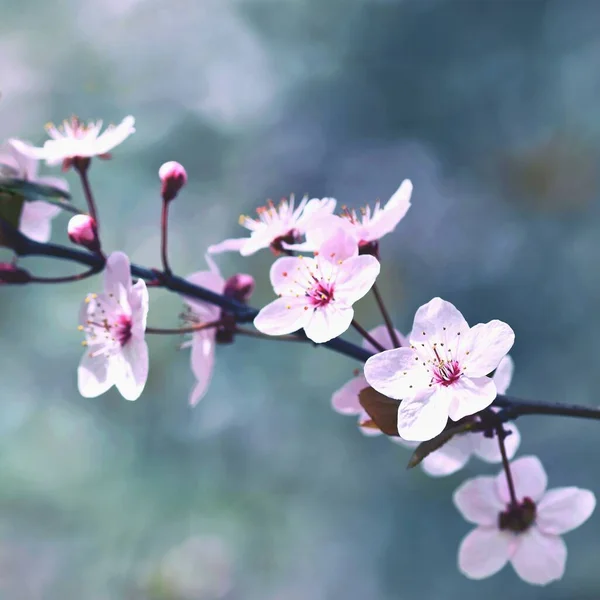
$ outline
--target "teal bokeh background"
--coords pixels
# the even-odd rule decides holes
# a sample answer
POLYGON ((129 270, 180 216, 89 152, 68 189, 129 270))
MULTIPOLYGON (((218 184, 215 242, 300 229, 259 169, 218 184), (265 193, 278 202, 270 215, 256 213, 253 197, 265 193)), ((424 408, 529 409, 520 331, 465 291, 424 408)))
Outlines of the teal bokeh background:
MULTIPOLYGON (((115 151, 112 162, 94 162, 90 178, 99 201, 105 249, 121 249, 141 264, 158 265, 159 166, 168 159, 184 163, 191 180, 172 208, 171 262, 180 274, 204 269, 203 253, 209 244, 240 234, 237 215, 290 193, 331 196, 354 207, 389 196, 405 176, 414 180, 413 207, 394 235, 384 239, 381 286, 400 329, 407 331, 416 308, 437 294, 457 304, 472 324, 500 317, 516 329, 514 394, 527 398, 597 404, 598 305, 600 300, 598 183, 600 62, 599 3, 594 1, 354 0, 61 0, 4 5, 0 42, 1 134, 43 142, 43 123, 77 114, 83 119, 136 117, 137 133, 115 151)), ((352 420, 335 414, 329 407, 330 394, 350 377, 355 364, 323 349, 245 340, 220 348, 212 390, 194 411, 186 405, 192 377, 178 339, 151 338, 151 372, 142 399, 129 404, 112 391, 94 401, 78 397, 74 372, 82 351, 76 318, 83 294, 100 288, 99 279, 64 286, 3 288, 0 297, 2 400, 0 407, 0 597, 15 600, 182 599, 182 585, 191 578, 193 600, 393 600, 450 599, 596 600, 600 595, 598 515, 567 537, 569 556, 565 580, 543 589, 526 586, 509 568, 483 583, 465 580, 456 569, 456 549, 469 528, 452 505, 451 493, 467 476, 499 470, 473 461, 466 471, 440 481, 404 469, 408 453, 383 439, 363 439, 352 420), (175 552, 192 535, 200 540, 175 552)), ((598 427, 588 422, 526 417, 519 424, 524 438, 519 455, 539 453, 549 473, 550 486, 578 485, 600 493, 598 427)), ((272 299, 267 277, 271 257, 266 253, 247 259, 225 255, 220 262, 224 275, 250 271, 257 279, 256 306, 272 299)), ((153 290, 149 322, 155 326, 175 326, 182 302, 175 296, 153 290)), ((68 273, 75 266, 30 258, 23 264, 38 273, 68 273)), ((367 328, 380 323, 373 301, 364 300, 356 313, 367 328)), ((66 243, 66 217, 58 217, 52 239, 66 243)), ((83 200, 73 174, 68 174, 77 203, 83 200)))

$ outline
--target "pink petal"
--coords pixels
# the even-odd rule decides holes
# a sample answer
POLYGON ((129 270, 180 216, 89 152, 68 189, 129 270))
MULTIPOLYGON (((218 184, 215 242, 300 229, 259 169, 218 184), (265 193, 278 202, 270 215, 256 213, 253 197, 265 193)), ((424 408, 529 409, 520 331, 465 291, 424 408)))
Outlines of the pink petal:
POLYGON ((107 356, 98 356, 92 357, 87 350, 82 357, 77 372, 78 385, 79 393, 86 398, 94 398, 106 392, 113 384, 113 380, 109 375, 107 356))
MULTIPOLYGON (((387 326, 381 325, 370 330, 369 333, 372 337, 386 349, 393 349, 394 345, 391 339, 387 326)), ((395 329, 394 330, 401 346, 408 346, 408 341, 405 336, 395 329)), ((374 353, 379 351, 373 347, 369 341, 364 340, 362 344, 364 348, 374 353)))
POLYGON ((124 290, 128 294, 131 288, 130 260, 123 252, 117 251, 110 254, 107 260, 104 272, 104 283, 105 293, 113 296, 118 299, 124 290))
POLYGON ((33 201, 31 202, 24 202, 20 218, 19 229, 22 233, 31 239, 43 243, 47 242, 51 236, 51 220, 61 212, 61 208, 43 201, 33 201))
POLYGON ((308 307, 305 298, 279 298, 262 308, 254 320, 254 326, 260 331, 268 335, 282 335, 292 333, 304 327, 311 317, 312 308, 308 307))
POLYGON ((331 233, 331 229, 328 237, 318 249, 319 256, 324 259, 336 264, 340 261, 345 261, 358 256, 358 244, 354 237, 343 227, 339 227, 331 233))
POLYGON ((296 227, 302 231, 306 231, 307 228, 311 227, 313 223, 317 220, 332 214, 336 205, 336 200, 333 198, 313 198, 307 202, 301 212, 301 213, 296 221, 296 227))
POLYGON ((494 373, 493 380, 496 386, 497 392, 499 394, 505 394, 512 380, 514 369, 514 362, 510 356, 506 355, 502 359, 499 364, 494 373))
POLYGON ((111 370, 117 389, 126 400, 134 401, 139 398, 144 388, 148 376, 149 364, 148 348, 145 340, 131 339, 122 349, 122 355, 121 360, 111 362, 111 370))
POLYGON ((545 585, 551 582, 562 578, 565 569, 567 554, 567 549, 563 540, 558 536, 545 535, 534 525, 526 532, 519 536, 517 549, 511 559, 512 565, 519 577, 528 583, 536 585, 545 585))
POLYGON ((192 346, 190 362, 192 371, 198 382, 193 389, 189 399, 189 404, 194 407, 202 398, 208 389, 211 380, 214 367, 215 357, 215 339, 216 333, 215 328, 194 333, 192 339, 192 346))
POLYGON ((64 192, 69 192, 69 186, 68 182, 64 179, 59 177, 49 176, 44 176, 36 179, 36 183, 49 186, 64 192))
POLYGON ((235 238, 231 239, 226 239, 220 243, 209 246, 207 251, 211 254, 217 254, 229 251, 241 251, 242 248, 246 243, 249 238, 235 238))
POLYGON ((365 376, 369 384, 379 392, 391 398, 401 400, 413 396, 423 389, 428 389, 430 379, 427 371, 423 366, 416 352, 411 348, 402 348, 385 351, 371 357, 366 361, 364 369, 365 376))
POLYGON ((347 259, 340 266, 337 278, 335 283, 336 297, 343 297, 345 301, 351 304, 363 297, 372 287, 380 271, 380 263, 375 257, 368 255, 363 255, 347 259))
POLYGON ((149 296, 147 287, 145 281, 139 278, 136 283, 132 286, 129 296, 129 302, 132 313, 133 328, 132 330, 133 334, 139 337, 143 337, 145 333, 149 303, 149 296))
POLYGON ((435 477, 447 476, 452 474, 463 468, 467 463, 472 453, 473 443, 469 434, 455 436, 440 448, 427 456, 422 463, 423 470, 429 475, 435 477))
POLYGON ((359 401, 359 393, 369 385, 363 375, 359 375, 349 381, 345 384, 333 394, 331 401, 333 409, 338 413, 348 415, 361 414, 363 409, 359 401))
POLYGON ((452 420, 457 421, 467 416, 477 413, 490 405, 497 395, 495 385, 491 379, 487 377, 472 378, 463 376, 446 388, 448 393, 452 399, 449 410, 449 415, 452 420))
POLYGON ((351 307, 333 302, 324 307, 313 310, 308 321, 304 326, 307 337, 316 343, 323 343, 341 335, 349 328, 355 313, 351 307))
POLYGON ((546 493, 538 504, 537 511, 536 524, 543 533, 559 535, 575 529, 584 523, 592 514, 596 505, 595 495, 591 491, 573 487, 565 487, 551 490, 546 493))
POLYGON ((435 343, 443 343, 447 346, 453 347, 449 342, 455 340, 458 334, 465 336, 469 330, 468 324, 458 309, 448 302, 436 297, 426 304, 420 307, 416 312, 413 325, 413 329, 409 337, 411 342, 416 345, 424 342, 435 343))
POLYGON ((496 527, 498 522, 499 513, 505 510, 506 506, 502 501, 497 492, 494 477, 484 476, 470 479, 465 482, 454 492, 453 499, 455 505, 462 515, 466 520, 477 525, 492 527, 496 527))
POLYGON ((434 387, 413 398, 406 398, 401 402, 398 412, 398 422, 397 427, 399 435, 407 441, 427 441, 442 432, 448 420, 448 408, 450 401, 449 396, 445 393, 443 388, 434 387))
MULTIPOLYGON (((510 463, 512 478, 514 483, 516 494, 518 500, 528 497, 535 502, 539 501, 542 497, 546 489, 547 483, 547 476, 543 467, 539 459, 535 456, 524 456, 510 463)), ((496 486, 501 499, 508 504, 510 501, 510 496, 504 472, 502 471, 496 478, 496 486)))
POLYGON ((478 527, 469 533, 462 541, 459 549, 458 562, 459 570, 467 577, 473 579, 482 579, 493 575, 501 570, 508 562, 511 544, 511 536, 494 528, 478 527))
POLYGON ((305 281, 304 270, 313 264, 312 259, 302 259, 295 257, 283 257, 276 260, 271 267, 270 272, 270 280, 276 294, 288 296, 304 295, 306 291, 306 287, 298 283, 298 280, 305 281))
POLYGON ((366 228, 368 232, 368 236, 362 239, 369 241, 381 239, 385 235, 392 232, 404 217, 410 207, 410 199, 413 187, 410 180, 404 180, 398 189, 392 196, 377 216, 368 223, 366 228))
POLYGON ((494 320, 487 323, 475 325, 463 339, 460 346, 460 355, 456 359, 467 368, 467 372, 470 377, 483 377, 495 370, 504 356, 508 353, 514 343, 515 335, 513 330, 505 322, 494 320))
MULTIPOLYGON (((479 458, 490 463, 497 463, 501 462, 501 454, 499 448, 497 437, 489 438, 481 434, 472 434, 477 440, 474 446, 474 454, 479 458)), ((520 443, 520 433, 514 423, 507 423, 504 427, 510 433, 505 440, 505 445, 508 458, 511 460, 515 455, 520 443)))

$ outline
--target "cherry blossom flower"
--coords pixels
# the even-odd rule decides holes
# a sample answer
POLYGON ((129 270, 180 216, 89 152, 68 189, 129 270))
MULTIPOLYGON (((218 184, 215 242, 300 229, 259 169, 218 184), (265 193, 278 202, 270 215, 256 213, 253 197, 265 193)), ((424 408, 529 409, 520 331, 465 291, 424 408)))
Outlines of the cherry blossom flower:
MULTIPOLYGON (((217 328, 213 327, 193 332, 191 342, 184 344, 191 347, 190 365, 196 381, 189 398, 189 405, 194 406, 201 400, 208 390, 214 369, 217 328)), ((190 312, 187 317, 191 322, 197 324, 215 322, 220 318, 221 310, 217 305, 183 295, 183 299, 190 312)), ((210 270, 196 272, 186 277, 189 282, 220 294, 224 291, 226 283, 221 275, 217 266, 210 258, 206 257, 210 270)))
POLYGON ((140 279, 132 285, 129 259, 123 252, 114 252, 108 257, 104 273, 104 292, 100 294, 91 294, 87 296, 81 308, 79 329, 85 332, 86 338, 84 344, 87 348, 78 367, 78 385, 81 395, 89 398, 101 395, 114 385, 126 400, 135 400, 141 395, 147 379, 149 366, 148 348, 145 339, 145 333, 149 299, 145 282, 140 279))
MULTIPOLYGON (((421 463, 424 471, 431 476, 437 477, 451 475, 464 467, 473 455, 489 463, 499 463, 502 459, 497 439, 493 437, 487 437, 482 433, 465 433, 456 435, 440 448, 426 457, 421 463)), ((501 361, 494 373, 493 378, 498 394, 504 394, 510 385, 514 368, 514 363, 508 354, 501 361)), ((508 458, 512 460, 520 443, 520 435, 516 426, 512 421, 504 425, 504 429, 509 433, 505 440, 505 446, 508 458)), ((419 444, 416 442, 409 442, 399 437, 389 437, 390 440, 409 448, 414 448, 419 444)))
MULTIPOLYGON (((330 215, 334 210, 336 202, 333 198, 314 199, 309 200, 305 196, 295 208, 294 204, 294 196, 288 200, 283 198, 277 207, 272 201, 265 206, 257 209, 257 219, 245 216, 240 217, 240 224, 251 231, 250 237, 229 239, 209 247, 208 252, 214 254, 226 251, 239 251, 242 256, 249 256, 262 249, 271 248, 274 253, 279 254, 283 249, 285 243, 292 244, 299 241, 306 232, 311 223, 325 215, 330 215)), ((315 251, 316 247, 307 250, 315 251)))
MULTIPOLYGON (((331 400, 333 409, 337 412, 344 415, 358 415, 358 425, 362 433, 368 436, 380 435, 382 433, 377 427, 361 426, 361 424, 370 421, 370 417, 360 404, 359 395, 361 391, 369 386, 361 370, 356 369, 354 378, 350 380, 334 393, 331 400)), ((368 332, 372 338, 384 347, 391 350, 394 346, 386 326, 381 325, 368 332)), ((378 351, 374 348, 368 340, 363 340, 362 347, 374 353, 378 351)), ((396 330, 396 334, 401 344, 404 345, 408 343, 406 339, 401 333, 396 330)))
POLYGON ((495 382, 486 376, 497 368, 502 358, 508 353, 514 342, 514 332, 506 323, 496 320, 470 328, 463 316, 452 304, 439 298, 434 298, 428 303, 420 307, 416 313, 410 339, 411 348, 402 348, 385 351, 369 358, 365 365, 365 376, 369 384, 379 392, 391 398, 402 400, 398 413, 398 433, 405 439, 411 441, 427 441, 442 432, 449 418, 456 421, 481 411, 492 403, 497 394, 495 382))
MULTIPOLYGON (((0 176, 4 177, 24 180, 37 184, 50 186, 65 192, 69 189, 68 184, 64 179, 50 176, 38 177, 38 160, 23 153, 9 143, 0 148, 0 176)), ((23 204, 19 225, 19 231, 35 241, 46 243, 51 238, 51 220, 61 212, 60 207, 41 200, 39 201, 28 201, 23 204)))
POLYGON ((318 219, 313 220, 306 232, 306 242, 298 244, 284 244, 285 248, 300 251, 312 251, 323 242, 324 236, 337 227, 343 227, 356 240, 360 248, 377 241, 387 234, 392 232, 408 211, 413 187, 411 181, 406 179, 383 207, 378 200, 373 209, 368 206, 358 212, 354 210, 345 209, 341 216, 333 215, 320 215, 318 219))
POLYGON ((580 526, 591 516, 596 504, 595 495, 590 491, 571 486, 546 491, 547 476, 539 459, 534 456, 525 456, 510 464, 518 506, 512 504, 504 470, 496 477, 479 477, 466 481, 455 491, 453 499, 456 506, 466 520, 478 526, 461 541, 457 563, 462 573, 471 579, 481 579, 495 574, 510 562, 520 578, 531 584, 544 585, 561 578, 565 569, 567 549, 561 535, 580 526))
POLYGON ((135 120, 133 116, 126 116, 118 126, 109 125, 101 135, 102 121, 83 123, 76 117, 64 121, 58 128, 51 124, 46 127, 47 133, 52 139, 47 140, 41 148, 32 146, 18 139, 10 139, 10 144, 20 152, 34 159, 45 160, 48 165, 57 165, 62 163, 64 169, 69 168, 75 158, 90 158, 96 156, 103 158, 109 158, 109 152, 135 132, 134 124, 135 120))
POLYGON ((354 313, 352 305, 369 291, 379 273, 380 265, 376 258, 369 256, 358 256, 358 245, 343 229, 338 229, 320 249, 315 258, 301 257, 284 257, 277 260, 272 266, 270 273, 271 282, 279 298, 262 309, 254 320, 255 328, 268 335, 282 335, 304 329, 308 338, 317 343, 322 343, 341 335, 351 324, 354 313))

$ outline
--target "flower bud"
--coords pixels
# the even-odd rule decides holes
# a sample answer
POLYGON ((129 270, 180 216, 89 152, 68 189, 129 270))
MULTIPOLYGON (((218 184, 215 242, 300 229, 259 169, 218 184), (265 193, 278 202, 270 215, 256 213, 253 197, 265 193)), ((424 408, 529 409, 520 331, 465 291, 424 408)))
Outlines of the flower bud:
POLYGON ((255 282, 253 276, 246 274, 237 274, 227 279, 224 289, 224 295, 240 302, 246 303, 249 299, 255 288, 255 282))
POLYGON ((91 216, 83 214, 79 214, 72 217, 68 224, 68 236, 73 243, 83 246, 93 251, 97 251, 99 246, 98 241, 96 224, 94 220, 91 216))
POLYGON ((187 174, 184 168, 180 163, 174 161, 170 161, 163 164, 160 168, 158 173, 162 184, 161 194, 164 202, 169 202, 175 198, 180 190, 187 183, 187 174))
POLYGON ((0 263, 0 284, 24 284, 31 281, 31 276, 28 271, 17 267, 11 263, 0 263))

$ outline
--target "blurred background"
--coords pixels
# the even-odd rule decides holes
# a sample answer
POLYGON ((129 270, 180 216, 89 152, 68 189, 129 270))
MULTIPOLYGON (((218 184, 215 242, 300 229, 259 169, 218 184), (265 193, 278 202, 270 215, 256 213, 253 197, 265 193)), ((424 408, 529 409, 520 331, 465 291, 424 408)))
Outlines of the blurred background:
MULTIPOLYGON (((405 177, 414 181, 413 206, 394 234, 383 241, 380 285, 400 330, 408 331, 416 308, 438 294, 458 305, 471 324, 499 317, 516 329, 514 396, 597 405, 600 280, 600 224, 598 166, 600 150, 600 3, 595 0, 77 0, 4 2, 0 30, 0 135, 43 143, 43 124, 71 116, 117 122, 132 113, 138 132, 115 150, 112 162, 94 161, 90 177, 99 203, 105 249, 122 249, 140 264, 159 266, 159 168, 165 160, 179 160, 188 170, 189 184, 172 206, 171 263, 181 275, 206 268, 203 256, 207 245, 245 233, 236 220, 270 199, 290 195, 333 196, 352 207, 387 199, 405 177)), ((0 304, 2 394, 0 405, 0 597, 10 600, 387 600, 458 599, 597 600, 600 596, 600 514, 566 537, 569 555, 565 579, 544 589, 527 586, 508 568, 490 579, 472 583, 456 571, 459 541, 471 529, 452 505, 451 494, 467 476, 498 473, 498 467, 472 461, 465 471, 439 481, 405 468, 409 452, 383 439, 367 439, 358 432, 354 421, 331 410, 330 395, 350 377, 357 363, 323 349, 243 339, 219 348, 213 386, 194 411, 186 403, 193 382, 187 351, 178 351, 179 338, 150 338, 151 368, 146 390, 136 403, 125 402, 114 390, 94 400, 78 397, 75 371, 82 352, 76 317, 85 292, 100 290, 100 279, 62 286, 2 288, 0 304)), ((599 492, 600 449, 598 424, 575 420, 526 416, 519 424, 524 439, 518 455, 540 454, 552 487, 575 485, 599 492)), ((226 254, 218 259, 223 275, 250 271, 259 284, 252 302, 259 307, 274 298, 268 283, 269 252, 246 259, 226 254)), ((182 304, 176 296, 152 290, 149 325, 175 327, 182 304)), ((77 266, 30 258, 22 266, 46 275, 76 272, 77 266)), ((358 305, 358 319, 369 328, 381 323, 374 302, 368 297, 358 305)), ((53 240, 66 243, 66 215, 54 220, 53 240)), ((73 172, 69 174, 75 202, 85 204, 73 172)))

